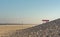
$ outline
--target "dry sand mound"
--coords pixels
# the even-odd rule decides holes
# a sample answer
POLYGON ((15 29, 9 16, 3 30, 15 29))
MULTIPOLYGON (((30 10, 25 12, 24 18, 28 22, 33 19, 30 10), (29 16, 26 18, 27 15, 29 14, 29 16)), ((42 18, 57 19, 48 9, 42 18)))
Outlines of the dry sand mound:
MULTIPOLYGON (((27 29, 17 30, 8 36, 6 36, 6 37, 60 37, 60 19, 56 19, 57 20, 51 21, 52 22, 45 23, 37 26, 34 26, 35 27, 27 28, 27 29)), ((5 36, 4 37, 5 37, 5 36)))
POLYGON ((18 30, 24 29, 34 26, 32 25, 0 25, 0 36, 3 35, 4 36, 10 34, 15 31, 18 30))

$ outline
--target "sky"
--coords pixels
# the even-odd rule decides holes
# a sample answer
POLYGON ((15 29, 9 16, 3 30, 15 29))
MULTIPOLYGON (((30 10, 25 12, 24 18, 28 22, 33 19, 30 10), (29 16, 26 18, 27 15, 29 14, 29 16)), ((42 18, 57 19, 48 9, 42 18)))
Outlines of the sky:
POLYGON ((18 23, 31 24, 39 24, 43 22, 40 20, 45 19, 52 20, 60 18, 60 0, 0 0, 0 23, 18 23))

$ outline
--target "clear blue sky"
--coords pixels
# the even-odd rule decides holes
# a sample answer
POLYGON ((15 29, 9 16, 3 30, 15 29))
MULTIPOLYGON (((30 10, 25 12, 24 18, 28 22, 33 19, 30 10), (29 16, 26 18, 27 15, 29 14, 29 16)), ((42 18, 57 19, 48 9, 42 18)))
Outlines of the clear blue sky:
POLYGON ((60 0, 0 0, 0 19, 2 22, 0 23, 12 23, 10 22, 14 23, 18 22, 16 23, 21 23, 22 19, 23 21, 23 23, 29 23, 36 24, 40 23, 41 19, 49 19, 50 20, 60 18, 60 0))

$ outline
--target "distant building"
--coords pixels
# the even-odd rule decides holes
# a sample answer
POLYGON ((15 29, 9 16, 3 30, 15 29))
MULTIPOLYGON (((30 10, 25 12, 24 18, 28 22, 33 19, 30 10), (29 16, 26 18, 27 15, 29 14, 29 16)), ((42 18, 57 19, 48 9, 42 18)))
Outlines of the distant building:
POLYGON ((43 20, 42 19, 43 23, 46 23, 50 21, 48 20, 43 20))

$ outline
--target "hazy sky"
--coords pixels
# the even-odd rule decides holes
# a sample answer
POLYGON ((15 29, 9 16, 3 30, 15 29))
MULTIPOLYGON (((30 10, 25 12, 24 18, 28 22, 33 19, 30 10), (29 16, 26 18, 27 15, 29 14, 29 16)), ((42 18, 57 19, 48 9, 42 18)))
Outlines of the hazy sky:
POLYGON ((35 24, 39 24, 40 23, 42 19, 47 19, 51 20, 55 19, 60 18, 60 0, 0 0, 0 23, 23 23, 21 22, 26 23, 30 24, 28 23, 32 24, 30 23, 35 24))

